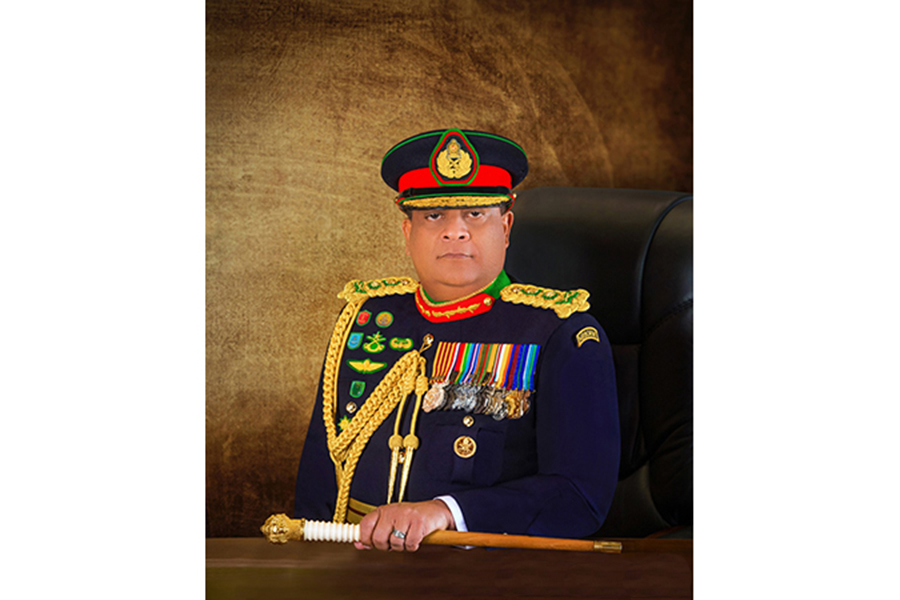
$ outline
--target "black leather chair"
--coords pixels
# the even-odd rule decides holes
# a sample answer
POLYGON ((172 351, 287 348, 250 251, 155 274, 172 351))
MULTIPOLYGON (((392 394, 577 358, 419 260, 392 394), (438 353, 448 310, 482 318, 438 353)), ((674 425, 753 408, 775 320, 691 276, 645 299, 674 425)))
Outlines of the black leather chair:
POLYGON ((508 273, 517 280, 560 289, 583 288, 591 291, 590 311, 604 328, 612 343, 616 370, 622 441, 622 450, 618 485, 608 517, 596 537, 641 537, 651 535, 692 538, 693 495, 692 358, 692 195, 682 193, 638 190, 558 187, 533 189, 521 192, 514 208, 515 218, 506 266, 508 273))

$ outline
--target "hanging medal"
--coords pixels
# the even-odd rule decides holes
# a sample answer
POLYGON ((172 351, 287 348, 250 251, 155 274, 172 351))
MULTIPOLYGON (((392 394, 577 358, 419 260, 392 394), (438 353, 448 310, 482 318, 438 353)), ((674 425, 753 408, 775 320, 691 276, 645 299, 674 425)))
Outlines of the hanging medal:
POLYGON ((513 344, 450 342, 440 342, 437 347, 429 380, 431 384, 423 403, 423 411, 428 412, 439 410, 460 410, 470 413, 492 415, 495 419, 520 418, 530 410, 530 397, 534 389, 534 377, 540 346, 535 344, 513 344))

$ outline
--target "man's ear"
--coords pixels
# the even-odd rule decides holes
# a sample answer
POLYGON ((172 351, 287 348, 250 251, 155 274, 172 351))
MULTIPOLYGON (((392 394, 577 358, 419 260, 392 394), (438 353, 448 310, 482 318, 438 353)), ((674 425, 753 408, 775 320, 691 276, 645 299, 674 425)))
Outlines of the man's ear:
POLYGON ((502 215, 503 224, 505 236, 505 247, 509 247, 510 236, 510 232, 513 224, 514 218, 512 211, 508 211, 502 215))
POLYGON ((410 256, 409 243, 412 224, 411 221, 411 217, 407 217, 402 220, 401 227, 406 242, 405 247, 405 252, 407 256, 410 256))

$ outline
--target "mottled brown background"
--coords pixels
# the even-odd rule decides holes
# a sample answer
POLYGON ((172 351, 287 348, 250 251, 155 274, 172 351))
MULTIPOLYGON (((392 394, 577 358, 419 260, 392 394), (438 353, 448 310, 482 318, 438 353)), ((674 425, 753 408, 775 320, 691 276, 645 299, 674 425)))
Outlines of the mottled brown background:
POLYGON ((528 152, 532 172, 520 189, 550 185, 616 187, 692 191, 692 5, 690 0, 596 2, 558 1, 524 2, 387 0, 374 2, 208 0, 207 5, 207 515, 209 536, 254 536, 269 513, 292 511, 294 478, 331 325, 342 303, 335 296, 348 279, 414 274, 404 253, 391 191, 379 179, 380 158, 396 141, 423 131, 455 126, 505 134, 520 143, 528 152))

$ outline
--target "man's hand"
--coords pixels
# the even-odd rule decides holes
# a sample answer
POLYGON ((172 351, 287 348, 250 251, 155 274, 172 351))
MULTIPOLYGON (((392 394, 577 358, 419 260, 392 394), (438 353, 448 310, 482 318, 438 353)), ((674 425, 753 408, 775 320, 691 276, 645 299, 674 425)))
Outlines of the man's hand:
POLYGON ((368 549, 374 547, 380 550, 407 551, 416 551, 425 536, 437 530, 456 529, 452 515, 444 502, 436 500, 415 503, 405 502, 380 506, 362 519, 360 523, 360 542, 355 543, 356 549, 368 549), (395 531, 406 534, 404 538, 393 535, 395 531))

